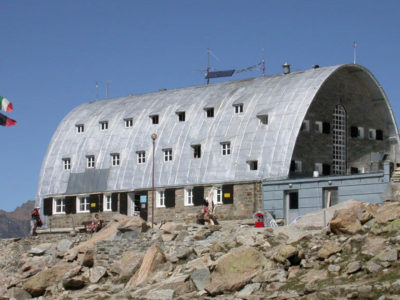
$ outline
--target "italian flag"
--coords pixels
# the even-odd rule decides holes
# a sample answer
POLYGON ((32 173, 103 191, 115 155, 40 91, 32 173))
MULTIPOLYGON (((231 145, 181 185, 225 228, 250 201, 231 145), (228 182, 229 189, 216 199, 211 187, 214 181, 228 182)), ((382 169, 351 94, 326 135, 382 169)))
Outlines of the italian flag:
POLYGON ((11 119, 0 113, 0 125, 5 126, 12 126, 17 124, 17 122, 15 120, 11 119))
POLYGON ((13 104, 7 99, 1 96, 0 97, 0 110, 7 112, 11 112, 13 109, 13 104))

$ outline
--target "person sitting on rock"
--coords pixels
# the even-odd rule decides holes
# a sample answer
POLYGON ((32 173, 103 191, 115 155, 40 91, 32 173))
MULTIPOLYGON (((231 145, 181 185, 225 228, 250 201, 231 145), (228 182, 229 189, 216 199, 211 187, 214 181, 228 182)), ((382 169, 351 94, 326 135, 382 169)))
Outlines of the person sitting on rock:
POLYGON ((92 222, 90 226, 87 227, 87 232, 93 233, 99 231, 101 228, 101 222, 99 218, 99 214, 96 213, 92 222))

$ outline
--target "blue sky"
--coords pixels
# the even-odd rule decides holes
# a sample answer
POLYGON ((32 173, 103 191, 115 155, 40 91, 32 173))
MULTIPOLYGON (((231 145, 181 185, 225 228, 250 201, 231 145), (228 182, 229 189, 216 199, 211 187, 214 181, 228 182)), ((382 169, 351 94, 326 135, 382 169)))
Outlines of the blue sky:
MULTIPOLYGON (((15 127, 0 127, 0 153, 2 169, 0 176, 0 209, 10 211, 28 200, 35 198, 40 168, 50 140, 61 119, 75 107, 85 102, 105 97, 105 84, 109 80, 109 96, 114 97, 151 92, 163 88, 169 89, 204 84, 203 73, 195 71, 206 67, 207 61, 206 50, 209 46, 217 58, 211 57, 211 66, 218 69, 244 68, 260 62, 264 46, 268 74, 280 73, 282 64, 287 61, 292 65, 292 70, 308 69, 315 64, 322 66, 353 62, 353 40, 357 41, 357 62, 370 69, 387 93, 396 117, 400 118, 400 84, 399 77, 400 61, 400 1, 324 1, 318 0, 298 1, 237 1, 233 0, 207 1, 124 1, 120 0, 76 1, 30 1, 0 0, 2 23, 0 27, 0 94, 13 102, 15 110, 7 115, 20 123, 15 127), (96 92, 96 80, 100 86, 96 92)), ((260 76, 261 72, 248 72, 231 79, 260 76)))

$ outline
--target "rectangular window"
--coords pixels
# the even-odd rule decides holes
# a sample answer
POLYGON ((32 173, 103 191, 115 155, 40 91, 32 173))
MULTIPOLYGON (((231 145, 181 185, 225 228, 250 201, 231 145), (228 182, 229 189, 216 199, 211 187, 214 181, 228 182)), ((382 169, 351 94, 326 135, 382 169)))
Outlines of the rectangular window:
POLYGON ((235 114, 239 114, 243 113, 243 104, 237 104, 233 106, 235 107, 234 108, 235 114))
POLYGON ((297 209, 299 208, 298 197, 298 193, 297 191, 295 192, 290 192, 289 195, 289 209, 297 209))
POLYGON ((120 154, 118 153, 113 153, 112 155, 111 153, 111 158, 112 166, 119 166, 120 164, 120 154))
POLYGON ((216 186, 218 187, 214 187, 214 198, 213 196, 215 204, 220 204, 224 203, 222 201, 222 187, 220 186, 216 186))
POLYGON ((104 211, 111 211, 112 209, 111 202, 112 204, 111 200, 112 201, 111 195, 104 195, 103 202, 103 207, 104 211))
POLYGON ((172 161, 172 149, 163 149, 164 155, 164 160, 165 162, 170 161, 172 161))
POLYGON ((100 129, 101 131, 105 131, 108 130, 108 121, 101 121, 100 123, 99 121, 100 129))
POLYGON ((201 158, 201 145, 192 145, 193 153, 193 158, 201 158))
POLYGON ((318 175, 322 175, 323 169, 323 164, 321 163, 315 163, 314 167, 314 171, 317 171, 318 173, 318 175))
POLYGON ((76 127, 76 132, 79 133, 83 133, 84 131, 84 124, 77 124, 76 127))
POLYGON ((54 208, 53 213, 56 214, 65 214, 65 199, 54 199, 54 208))
POLYGON ((161 191, 157 191, 157 197, 156 201, 157 207, 165 207, 165 191, 163 190, 159 190, 161 191))
POLYGON ((185 122, 185 113, 184 111, 182 112, 177 112, 179 122, 185 122))
POLYGON ((256 160, 251 160, 253 161, 248 161, 248 163, 250 170, 257 170, 258 168, 258 161, 256 160))
POLYGON ((357 127, 357 137, 360 139, 364 139, 364 128, 362 127, 357 127))
POLYGON ((159 115, 153 115, 151 116, 150 116, 152 120, 152 124, 158 124, 159 122, 159 115))
POLYGON ((86 157, 87 163, 87 168, 94 168, 95 166, 95 156, 93 155, 88 156, 86 157))
POLYGON ((208 108, 205 108, 206 113, 206 117, 209 118, 213 118, 214 116, 214 108, 212 107, 208 108))
POLYGON ((184 202, 185 206, 192 206, 193 204, 193 188, 185 188, 184 202))
POLYGON ((301 131, 305 132, 309 132, 310 130, 310 122, 309 120, 305 120, 302 122, 301 131))
POLYGON ((223 156, 230 155, 231 153, 231 151, 230 142, 225 142, 221 143, 221 153, 223 156))
POLYGON ((79 213, 86 212, 90 212, 90 202, 89 197, 78 197, 77 200, 77 212, 81 212, 79 213))
POLYGON ((376 138, 376 129, 369 129, 369 139, 371 140, 375 140, 376 138))
POLYGON ((291 161, 290 170, 292 172, 294 172, 298 173, 302 172, 302 162, 300 161, 296 161, 298 160, 294 161, 293 160, 291 161))
POLYGON ((137 162, 138 164, 142 164, 146 162, 146 160, 145 151, 139 151, 135 152, 137 153, 137 162))
POLYGON ((260 122, 260 124, 265 125, 269 124, 268 123, 268 115, 266 114, 262 115, 258 115, 257 117, 259 118, 260 122))
POLYGON ((125 128, 129 128, 133 127, 133 119, 131 118, 127 118, 125 119, 124 120, 125 128))
POLYGON ((320 133, 322 133, 323 129, 323 124, 322 126, 323 122, 321 121, 315 121, 315 132, 320 133))
POLYGON ((70 170, 71 168, 71 159, 69 158, 64 158, 62 159, 63 163, 63 169, 66 170, 70 170))

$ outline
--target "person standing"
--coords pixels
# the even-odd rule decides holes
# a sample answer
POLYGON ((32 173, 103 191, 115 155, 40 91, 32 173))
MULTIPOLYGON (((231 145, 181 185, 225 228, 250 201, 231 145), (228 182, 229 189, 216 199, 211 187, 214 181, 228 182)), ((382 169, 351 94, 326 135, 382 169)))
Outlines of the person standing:
POLYGON ((36 231, 38 226, 41 227, 42 223, 40 218, 39 209, 37 206, 32 212, 31 215, 30 227, 31 225, 30 234, 32 236, 36 236, 37 234, 37 232, 36 231))

